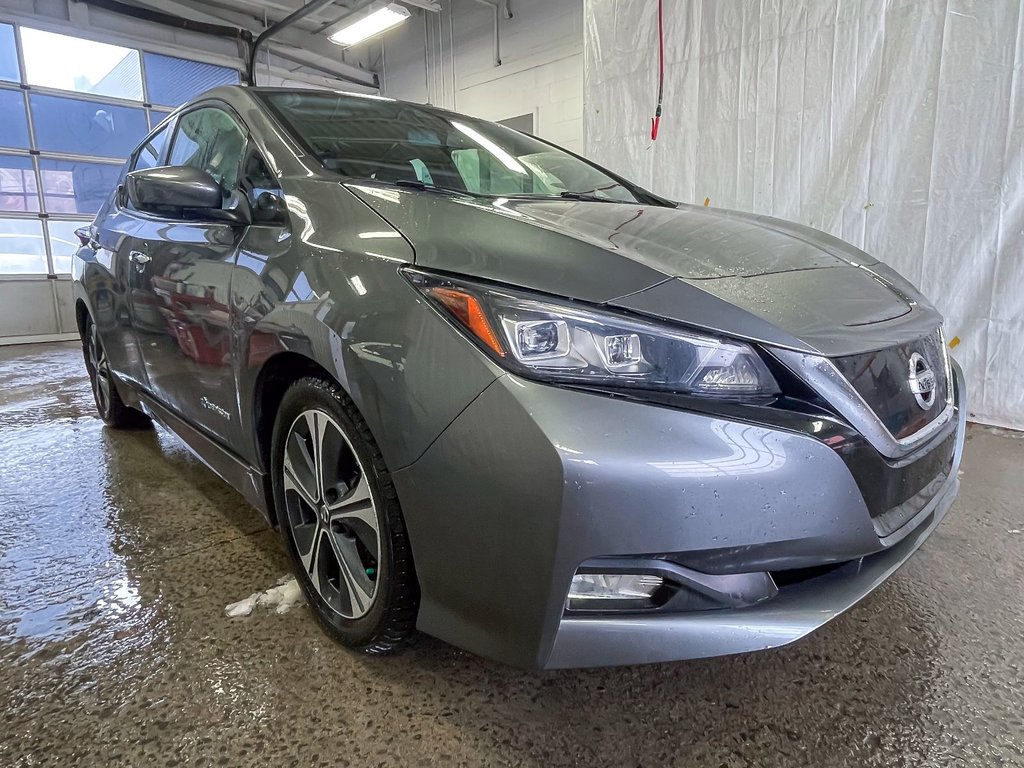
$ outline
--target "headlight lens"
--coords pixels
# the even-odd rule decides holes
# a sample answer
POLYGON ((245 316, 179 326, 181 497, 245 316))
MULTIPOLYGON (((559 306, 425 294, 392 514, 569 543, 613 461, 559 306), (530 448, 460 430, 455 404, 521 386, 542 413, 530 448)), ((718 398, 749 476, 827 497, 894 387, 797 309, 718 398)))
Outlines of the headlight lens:
POLYGON ((557 303, 522 292, 502 289, 406 269, 407 276, 422 293, 445 312, 503 366, 525 376, 548 381, 640 388, 724 397, 777 394, 780 389, 758 354, 746 343, 720 339, 569 303, 557 303))

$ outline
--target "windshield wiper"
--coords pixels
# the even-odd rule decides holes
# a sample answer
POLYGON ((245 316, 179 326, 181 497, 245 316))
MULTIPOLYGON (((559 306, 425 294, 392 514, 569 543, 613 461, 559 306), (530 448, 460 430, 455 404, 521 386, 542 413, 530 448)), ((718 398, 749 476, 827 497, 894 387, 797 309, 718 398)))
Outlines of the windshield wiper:
POLYGON ((639 201, 627 201, 606 197, 596 196, 586 192, 564 191, 556 194, 530 193, 513 194, 503 195, 505 198, 516 200, 548 200, 565 199, 590 202, 615 203, 620 203, 633 204, 639 201))
POLYGON ((559 198, 583 201, 594 202, 602 202, 623 203, 628 201, 619 200, 608 197, 601 197, 585 192, 564 191, 558 194, 559 198))
POLYGON ((564 191, 557 194, 528 193, 505 195, 487 194, 409 179, 400 179, 395 181, 387 182, 396 186, 443 193, 465 195, 473 197, 505 197, 509 199, 541 200, 548 199, 566 199, 591 202, 624 203, 629 202, 607 197, 596 196, 587 192, 564 191))
POLYGON ((405 187, 426 191, 440 192, 447 194, 453 194, 466 195, 476 197, 480 197, 479 193, 474 193, 467 190, 443 186, 410 179, 401 179, 391 182, 383 182, 386 183, 391 183, 396 186, 405 187))

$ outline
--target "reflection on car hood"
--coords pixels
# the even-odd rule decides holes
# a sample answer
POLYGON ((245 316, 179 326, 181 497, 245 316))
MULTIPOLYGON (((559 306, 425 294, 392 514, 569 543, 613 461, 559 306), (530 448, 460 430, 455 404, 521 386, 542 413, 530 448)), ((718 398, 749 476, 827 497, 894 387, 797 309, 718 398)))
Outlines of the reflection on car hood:
POLYGON ((734 276, 745 277, 796 270, 877 263, 864 253, 828 235, 775 219, 689 206, 674 208, 586 202, 510 202, 506 205, 534 223, 617 253, 669 276, 698 280, 734 276))
POLYGON ((415 248, 417 265, 503 282, 580 300, 608 304, 741 337, 831 355, 882 347, 931 330, 939 321, 937 314, 906 281, 860 250, 822 232, 769 217, 682 205, 676 208, 585 201, 455 197, 367 184, 349 188, 406 236, 415 248))

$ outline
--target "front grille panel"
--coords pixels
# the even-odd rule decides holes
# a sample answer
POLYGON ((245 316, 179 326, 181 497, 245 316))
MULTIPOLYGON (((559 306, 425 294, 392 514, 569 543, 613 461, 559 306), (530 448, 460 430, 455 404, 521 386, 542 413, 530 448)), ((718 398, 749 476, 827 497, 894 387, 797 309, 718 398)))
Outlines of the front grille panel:
POLYGON ((912 435, 943 412, 948 398, 948 383, 945 351, 940 333, 937 329, 932 334, 911 342, 877 351, 832 359, 835 365, 895 438, 902 439, 912 435), (930 408, 923 409, 918 403, 910 384, 910 361, 915 352, 922 357, 935 376, 934 401, 930 408))

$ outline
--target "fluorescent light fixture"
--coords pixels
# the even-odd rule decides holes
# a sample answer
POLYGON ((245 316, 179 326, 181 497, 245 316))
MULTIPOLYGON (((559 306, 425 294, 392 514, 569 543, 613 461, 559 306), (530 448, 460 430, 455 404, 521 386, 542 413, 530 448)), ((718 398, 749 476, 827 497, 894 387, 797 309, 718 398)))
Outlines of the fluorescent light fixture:
POLYGON ((373 37, 405 21, 410 17, 410 13, 405 7, 395 4, 389 4, 372 12, 360 19, 345 26, 329 35, 329 40, 334 43, 346 47, 354 45, 373 37))
POLYGON ((469 138, 477 143, 489 152, 511 171, 518 174, 527 175, 527 171, 520 162, 505 150, 472 128, 458 121, 452 121, 452 126, 469 138))

